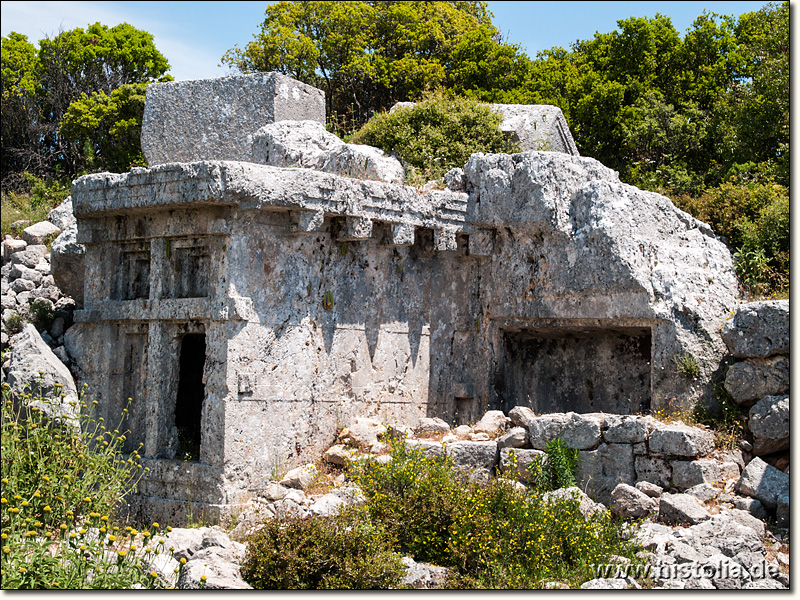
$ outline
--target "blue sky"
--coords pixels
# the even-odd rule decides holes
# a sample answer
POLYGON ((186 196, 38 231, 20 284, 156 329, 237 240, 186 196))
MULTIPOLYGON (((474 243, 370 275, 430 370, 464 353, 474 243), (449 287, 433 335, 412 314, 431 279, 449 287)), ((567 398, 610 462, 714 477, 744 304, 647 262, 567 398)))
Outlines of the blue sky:
MULTIPOLYGON (((124 21, 153 34, 157 48, 166 56, 172 66, 171 73, 177 80, 223 76, 229 72, 227 67, 218 66, 223 53, 236 44, 243 46, 251 40, 263 18, 267 2, 230 1, 226 2, 118 1, 33 2, 19 1, 1 1, 0 27, 3 37, 12 31, 26 34, 33 43, 43 37, 99 21, 109 27, 124 21)), ((659 13, 670 17, 677 30, 684 33, 696 17, 705 10, 734 15, 757 10, 767 3, 759 1, 631 1, 609 2, 559 1, 549 2, 500 2, 487 3, 495 16, 493 21, 508 42, 520 44, 529 55, 553 46, 567 47, 576 40, 591 38, 595 32, 606 33, 616 28, 616 21, 632 16, 654 16, 659 13)))

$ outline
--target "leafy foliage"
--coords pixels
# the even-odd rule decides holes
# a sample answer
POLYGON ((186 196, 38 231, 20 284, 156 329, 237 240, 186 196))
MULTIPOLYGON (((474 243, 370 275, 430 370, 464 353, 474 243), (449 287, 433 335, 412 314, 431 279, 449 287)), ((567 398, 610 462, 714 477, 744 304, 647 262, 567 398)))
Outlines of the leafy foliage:
POLYGON ((12 401, 8 384, 3 384, 2 416, 2 508, 1 512, 3 589, 31 588, 70 589, 88 588, 105 589, 139 586, 158 587, 164 583, 143 567, 151 560, 167 551, 161 538, 162 528, 156 523, 141 532, 128 527, 121 532, 114 514, 120 500, 134 488, 144 471, 137 451, 128 456, 121 453, 125 437, 120 424, 111 432, 91 413, 96 401, 90 407, 80 399, 80 428, 61 427, 49 420, 34 402, 59 404, 60 398, 44 398, 33 393, 12 401))
POLYGON ((499 128, 502 117, 477 101, 464 98, 447 98, 440 93, 430 95, 423 101, 412 107, 404 107, 377 115, 353 135, 351 142, 379 147, 388 153, 397 155, 409 171, 408 178, 411 183, 424 183, 429 180, 440 178, 449 169, 463 166, 471 154, 477 152, 511 152, 519 150, 506 140, 499 128))
POLYGON ((548 442, 546 446, 545 455, 532 461, 527 468, 536 489, 542 492, 552 491, 564 487, 572 487, 577 485, 578 451, 567 446, 561 439, 557 438, 548 442))
POLYGON ((484 484, 469 481, 466 475, 454 469, 450 458, 438 459, 428 458, 418 449, 397 441, 392 450, 392 461, 387 463, 365 462, 353 467, 352 477, 364 492, 372 521, 381 523, 395 542, 395 550, 413 555, 415 559, 453 568, 450 583, 451 587, 531 588, 542 587, 546 581, 561 580, 574 585, 593 578, 589 564, 607 562, 612 553, 633 558, 636 548, 622 539, 620 525, 607 516, 582 517, 577 499, 569 497, 545 500, 539 490, 521 489, 511 480, 499 478, 484 484))
MULTIPOLYGON (((141 119, 142 104, 131 97, 143 93, 141 88, 124 92, 115 98, 114 91, 124 85, 164 80, 169 66, 165 57, 155 48, 152 35, 124 23, 110 28, 97 22, 85 29, 77 28, 40 41, 38 50, 22 35, 13 32, 2 39, 2 170, 3 189, 20 191, 21 173, 28 171, 39 177, 51 177, 66 173, 70 178, 88 167, 117 166, 126 154, 136 155, 140 143, 135 130, 141 119), (66 136, 61 132, 61 123, 71 104, 79 100, 83 103, 73 111, 73 127, 79 123, 84 129, 80 135, 66 136), (103 159, 97 164, 88 164, 84 151, 86 138, 91 139, 95 151, 107 152, 116 149, 112 156, 99 155, 103 159), (101 91, 109 100, 104 103, 101 96, 94 99, 94 115, 81 95, 91 96, 101 91), (98 105, 111 104, 117 118, 111 121, 109 114, 98 115, 98 105), (92 117, 96 117, 97 130, 88 135, 85 129, 91 127, 92 117), (110 135, 112 139, 106 144, 98 143, 99 139, 110 135), (119 148, 120 143, 133 147, 119 148)), ((97 158, 90 151, 88 159, 97 158)))
POLYGON ((484 2, 451 1, 445 2, 399 1, 349 2, 291 2, 281 1, 267 7, 261 30, 245 48, 234 47, 222 57, 222 61, 244 73, 275 70, 326 90, 327 114, 347 123, 347 129, 364 124, 374 113, 388 109, 398 101, 416 99, 425 91, 443 87, 456 89, 460 93, 506 89, 520 82, 524 72, 518 64, 523 58, 517 47, 503 44, 484 2))
POLYGON ((368 513, 362 508, 351 508, 333 517, 277 518, 266 521, 262 529, 250 536, 247 542, 248 556, 242 567, 243 576, 255 589, 371 589, 397 586, 404 572, 400 557, 392 552, 391 542, 382 526, 371 521, 368 513))

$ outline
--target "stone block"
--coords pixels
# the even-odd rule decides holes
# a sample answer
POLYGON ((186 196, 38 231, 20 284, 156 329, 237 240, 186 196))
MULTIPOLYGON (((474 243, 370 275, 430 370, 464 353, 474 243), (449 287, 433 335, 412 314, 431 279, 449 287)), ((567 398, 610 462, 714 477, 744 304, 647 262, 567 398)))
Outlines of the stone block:
POLYGON ((694 525, 710 518, 710 514, 700 503, 695 497, 687 494, 663 494, 660 499, 659 508, 659 520, 667 524, 674 525, 684 524, 694 525))
POLYGON ((543 502, 550 502, 559 501, 567 499, 577 500, 579 503, 579 510, 584 518, 589 518, 594 515, 607 513, 608 509, 602 504, 594 501, 585 493, 580 488, 573 486, 574 487, 562 488, 545 493, 542 497, 543 502))
POLYGON ((611 511, 616 515, 628 519, 633 519, 645 517, 658 508, 658 504, 655 500, 638 489, 628 484, 621 483, 614 488, 611 494, 611 511))
POLYGON ((668 425, 656 424, 654 431, 649 436, 648 445, 651 454, 659 456, 670 456, 691 457, 706 456, 714 450, 714 441, 713 434, 709 431, 695 427, 684 425, 668 425))
POLYGON ((47 216, 47 220, 60 229, 62 232, 66 230, 70 227, 76 224, 76 219, 73 213, 72 199, 69 195, 59 206, 51 210, 47 216))
POLYGON ((721 473, 719 464, 715 460, 709 459, 703 459, 694 461, 671 461, 672 473, 672 484, 679 489, 685 490, 701 483, 715 483, 721 480, 721 473))
POLYGON ((48 221, 42 221, 24 229, 22 236, 24 241, 29 245, 35 245, 44 244, 55 239, 58 234, 61 233, 61 229, 54 225, 48 221))
POLYGON ((728 369, 724 385, 726 390, 737 403, 744 406, 749 406, 766 396, 785 394, 789 392, 790 368, 788 357, 782 356, 777 356, 768 359, 751 358, 735 364, 728 369))
POLYGON ((620 483, 633 484, 635 480, 634 459, 631 444, 601 444, 596 450, 579 452, 579 458, 577 478, 579 487, 584 490, 593 500, 606 504, 610 503, 612 490, 620 483))
POLYGON ((454 466, 463 469, 491 469, 498 463, 499 455, 496 441, 490 441, 477 442, 467 441, 460 441, 446 444, 445 449, 446 455, 452 458, 454 466))
POLYGON ((773 300, 753 302, 739 306, 733 318, 725 324, 722 330, 722 337, 730 352, 735 358, 764 358, 779 354, 788 354, 790 342, 789 321, 789 300, 773 300))
POLYGON ((779 496, 784 493, 788 493, 789 487, 789 475, 784 473, 768 464, 761 459, 757 457, 748 463, 736 485, 736 492, 758 499, 767 509, 772 510, 776 508, 779 496))
POLYGON ((672 469, 670 464, 667 460, 641 455, 635 456, 635 472, 637 481, 646 481, 662 488, 667 488, 671 487, 672 477, 672 469))
POLYGON ((490 436, 502 433, 510 419, 504 415, 503 411, 495 410, 487 412, 473 428, 474 432, 483 432, 489 434, 490 436))
POLYGON ((502 447, 499 452, 499 470, 503 473, 507 473, 516 466, 517 477, 521 481, 531 483, 532 479, 527 469, 531 462, 546 456, 543 451, 532 449, 514 448, 502 447))
POLYGON ((77 225, 72 225, 61 233, 55 240, 51 247, 51 272, 56 284, 63 293, 73 298, 78 308, 83 307, 85 275, 85 248, 83 244, 77 243, 77 225))
POLYGON ((498 448, 521 448, 527 444, 527 430, 522 427, 513 427, 511 430, 497 438, 498 448))
POLYGON ((748 426, 753 435, 753 453, 758 456, 762 456, 789 449, 790 424, 789 407, 789 395, 782 396, 767 396, 754 405, 749 412, 748 426))
POLYGON ((391 224, 391 242, 386 245, 395 246, 413 246, 415 239, 415 228, 413 225, 401 224, 391 224))
POLYGON ((271 72, 206 79, 149 84, 147 88, 141 135, 142 149, 149 166, 173 162, 190 162, 204 160, 226 160, 251 161, 254 134, 265 125, 286 120, 311 120, 325 124, 325 100, 323 91, 276 72, 271 72))
POLYGON ((490 108, 504 117, 499 127, 511 140, 519 143, 523 151, 538 150, 558 152, 578 156, 579 154, 568 126, 560 108, 550 105, 493 104, 490 108))
POLYGON ((542 450, 546 449, 547 443, 556 439, 561 439, 567 446, 580 450, 585 450, 596 447, 600 443, 602 418, 594 415, 584 415, 571 412, 569 413, 555 413, 536 417, 528 423, 529 440, 533 447, 542 450))
POLYGON ((640 443, 645 441, 649 432, 653 426, 653 419, 650 417, 646 417, 631 415, 610 415, 605 418, 603 426, 603 439, 608 443, 640 443))

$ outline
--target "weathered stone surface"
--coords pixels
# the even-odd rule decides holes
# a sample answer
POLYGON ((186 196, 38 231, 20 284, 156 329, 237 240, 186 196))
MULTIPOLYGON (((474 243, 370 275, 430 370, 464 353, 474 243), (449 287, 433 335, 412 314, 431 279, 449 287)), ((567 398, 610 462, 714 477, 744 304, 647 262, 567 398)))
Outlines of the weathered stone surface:
POLYGON ((698 549, 707 548, 716 548, 724 555, 728 557, 734 557, 743 552, 764 552, 764 546, 755 530, 739 523, 730 516, 718 514, 685 530, 693 546, 698 549))
POLYGON ((43 221, 27 227, 23 231, 23 240, 27 242, 30 245, 45 244, 50 238, 54 239, 61 231, 60 229, 48 221, 43 221))
POLYGON ((499 470, 503 473, 507 473, 513 469, 516 464, 516 475, 520 481, 527 482, 532 482, 532 478, 527 469, 532 461, 545 456, 545 454, 542 450, 502 447, 499 452, 499 470))
POLYGON ((612 503, 610 508, 613 513, 624 518, 640 518, 648 515, 658 509, 658 504, 655 500, 636 488, 627 484, 621 483, 614 488, 611 494, 612 503))
POLYGON ((649 432, 653 427, 653 419, 650 417, 646 417, 631 415, 610 415, 604 418, 603 431, 603 439, 608 443, 637 443, 645 441, 649 432))
POLYGON ((634 461, 631 445, 627 444, 601 444, 596 450, 579 452, 579 458, 577 478, 579 487, 584 490, 594 500, 608 505, 611 501, 611 494, 614 488, 620 483, 633 484, 635 480, 634 461))
POLYGON ((527 430, 522 427, 514 427, 496 439, 499 448, 522 448, 527 442, 527 430))
POLYGON ((709 512, 701 505, 695 497, 685 494, 663 494, 660 499, 659 508, 659 519, 663 522, 669 524, 695 524, 710 518, 709 512))
POLYGON ((407 445, 412 448, 419 448, 427 458, 439 458, 445 456, 445 448, 443 444, 435 441, 421 440, 407 440, 407 445))
POLYGON ((671 487, 672 475, 672 468, 670 463, 666 460, 659 458, 654 458, 644 455, 637 455, 635 458, 635 466, 636 480, 649 482, 662 488, 667 488, 671 487))
POLYGON ((441 567, 426 563, 414 561, 411 557, 405 556, 401 559, 407 571, 400 582, 401 586, 407 586, 413 589, 433 589, 442 588, 445 583, 449 569, 445 567, 441 567))
POLYGON ((47 251, 46 246, 42 245, 28 245, 24 249, 14 253, 10 259, 12 265, 22 265, 28 268, 35 268, 47 251))
POLYGON ((762 520, 766 520, 768 517, 766 510, 761 502, 755 498, 736 497, 733 502, 735 508, 746 511, 758 519, 762 520))
POLYGON ((323 453, 323 459, 332 464, 340 466, 344 466, 356 458, 356 452, 352 449, 344 445, 338 444, 331 447, 323 453))
POLYGON ((733 318, 725 324, 721 334, 730 352, 734 357, 743 358, 764 358, 778 354, 788 354, 790 338, 789 329, 789 300, 775 300, 754 302, 739 305, 733 318))
POLYGON ((532 105, 494 104, 489 107, 504 117, 499 128, 514 141, 520 144, 523 150, 543 150, 564 153, 575 156, 579 155, 571 133, 560 108, 550 105, 532 105))
POLYGON ((709 483, 700 483, 686 489, 685 493, 695 497, 702 503, 704 503, 716 498, 720 495, 720 491, 709 483))
POLYGON ((83 303, 85 268, 85 248, 83 244, 77 243, 77 226, 73 224, 62 232, 54 241, 51 247, 51 256, 50 271, 56 283, 63 293, 73 298, 78 307, 82 307, 83 303))
POLYGON ((721 513, 729 516, 738 523, 754 530, 759 537, 763 537, 765 533, 765 525, 763 521, 755 517, 747 511, 737 509, 727 509, 721 513))
POLYGON ((523 406, 515 406, 509 413, 508 415, 514 425, 523 427, 527 429, 529 428, 529 424, 536 419, 536 415, 529 407, 523 406))
POLYGON ((635 488, 648 496, 652 498, 659 498, 663 492, 663 488, 660 486, 652 483, 648 481, 643 480, 641 481, 636 481, 635 488))
POLYGON ((242 579, 239 565, 230 561, 230 554, 225 550, 218 547, 202 549, 193 559, 187 562, 180 574, 178 585, 178 589, 205 589, 214 590, 237 589, 254 589, 242 579))
POLYGON ((317 467, 310 463, 291 470, 279 481, 280 485, 287 487, 305 490, 314 480, 318 474, 317 467))
POLYGON ((347 427, 348 435, 346 436, 350 443, 357 447, 367 450, 378 442, 378 438, 383 436, 386 431, 386 427, 377 419, 365 417, 358 417, 347 427))
POLYGON ((445 444, 445 450, 446 454, 453 459, 454 466, 467 469, 491 469, 498 463, 499 455, 496 441, 472 442, 463 441, 445 444))
POLYGON ((574 499, 579 501, 579 510, 584 518, 588 518, 598 513, 606 513, 608 509, 602 504, 594 501, 585 493, 577 487, 571 487, 567 488, 562 488, 543 494, 543 500, 547 502, 552 502, 562 500, 567 498, 574 499))
POLYGON ((495 436, 503 432, 510 419, 504 415, 503 411, 493 410, 485 413, 481 420, 472 428, 476 432, 482 432, 491 436, 495 436))
POLYGON ((790 523, 790 492, 787 486, 777 494, 776 501, 776 518, 778 526, 788 528, 790 523))
POLYGON ((736 492, 758 499, 767 509, 772 510, 776 508, 779 496, 784 493, 788 493, 789 487, 789 476, 756 457, 748 463, 736 485, 736 492))
POLYGON ((692 461, 672 461, 672 482, 675 487, 684 490, 695 486, 702 483, 715 483, 721 480, 721 474, 719 464, 714 459, 703 459, 692 461))
POLYGON ((560 439, 569 447, 580 450, 586 450, 597 446, 601 438, 601 419, 595 416, 578 414, 570 412, 565 414, 559 413, 539 416, 528 422, 528 433, 530 444, 536 449, 545 450, 549 441, 560 439))
POLYGON ((251 161, 253 136, 263 125, 285 120, 313 120, 321 123, 325 121, 324 92, 276 72, 245 75, 234 75, 220 78, 150 84, 147 89, 141 136, 142 150, 150 166, 171 162, 188 162, 202 160, 238 160, 251 161))
POLYGON ((77 408, 69 403, 77 403, 77 391, 72 377, 68 369, 53 353, 32 324, 27 324, 13 340, 9 369, 6 378, 14 397, 19 398, 21 394, 31 393, 36 398, 41 396, 42 400, 31 400, 24 403, 38 408, 50 419, 68 426, 77 426, 77 408))
POLYGON ((295 167, 308 168, 354 178, 403 183, 405 174, 402 164, 395 158, 387 155, 380 149, 365 145, 347 144, 334 135, 326 131, 324 124, 316 121, 280 121, 263 127, 256 132, 253 143, 253 162, 282 167, 295 167))
POLYGON ((47 216, 47 220, 64 232, 70 227, 76 224, 76 219, 73 213, 72 201, 71 196, 68 196, 59 206, 51 210, 47 216))
POLYGON ((580 589, 618 590, 629 589, 642 589, 631 577, 627 576, 626 577, 608 578, 596 578, 581 584, 580 589))
POLYGON ((649 436, 648 445, 650 453, 654 455, 669 456, 695 457, 708 455, 714 449, 714 441, 713 434, 709 431, 695 427, 680 424, 674 425, 667 425, 657 424, 654 430, 649 436))
POLYGON ((753 435, 753 453, 758 456, 762 456, 788 449, 789 445, 790 424, 789 407, 789 395, 782 396, 767 396, 760 400, 750 409, 749 414, 748 426, 753 435))
POLYGON ((784 356, 776 356, 768 359, 752 358, 734 364, 728 369, 724 385, 726 390, 737 403, 744 406, 749 406, 768 395, 777 395, 789 393, 789 359, 784 356))
POLYGON ((431 434, 446 433, 450 431, 450 427, 443 419, 436 417, 430 418, 427 417, 420 419, 419 423, 413 430, 418 434, 431 434))

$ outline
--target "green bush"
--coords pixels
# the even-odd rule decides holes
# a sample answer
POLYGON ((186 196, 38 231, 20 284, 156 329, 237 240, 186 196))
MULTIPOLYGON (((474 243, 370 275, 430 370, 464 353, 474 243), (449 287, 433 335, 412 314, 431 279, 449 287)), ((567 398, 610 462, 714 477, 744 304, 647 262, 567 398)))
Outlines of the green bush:
POLYGON ((552 491, 564 487, 577 486, 578 451, 569 447, 560 439, 549 440, 546 446, 545 456, 529 463, 528 469, 535 487, 542 492, 552 491))
MULTIPOLYGON (((396 543, 395 550, 413 555, 414 559, 452 568, 449 586, 457 588, 538 588, 548 581, 558 580, 575 585, 592 578, 591 563, 607 563, 612 554, 635 558, 636 547, 623 539, 620 523, 611 519, 609 515, 584 518, 579 511, 579 501, 575 498, 561 498, 546 502, 539 490, 521 489, 510 479, 498 478, 484 484, 469 481, 452 468, 451 460, 427 458, 417 449, 398 443, 393 446, 392 461, 386 464, 371 462, 354 465, 351 475, 364 492, 372 521, 383 524, 396 543)), ((565 464, 563 473, 571 472, 573 465, 565 464)))
POLYGON ((29 220, 33 223, 45 220, 48 212, 63 202, 70 193, 71 182, 67 179, 41 179, 25 171, 21 188, 27 191, 3 191, 0 196, 2 207, 2 223, 0 230, 1 235, 11 234, 19 236, 21 232, 13 231, 10 226, 13 222, 20 220, 29 220))
POLYGON ((3 384, 2 413, 2 476, 0 526, 2 530, 2 585, 4 589, 81 588, 108 589, 134 586, 159 587, 164 582, 144 568, 148 560, 165 551, 161 527, 156 523, 142 531, 116 525, 115 510, 122 498, 134 488, 143 472, 138 453, 127 456, 120 453, 125 437, 121 424, 109 432, 101 418, 92 417, 95 401, 89 407, 80 399, 80 429, 58 428, 32 402, 54 403, 58 401, 27 394, 13 402, 8 384, 3 384))
POLYGON ((721 235, 734 253, 737 274, 744 288, 750 293, 756 295, 783 294, 788 292, 789 276, 790 225, 789 212, 789 193, 786 187, 770 182, 747 182, 735 180, 707 190, 699 198, 685 196, 674 199, 677 206, 710 225, 717 234, 721 235))
POLYGON ((357 144, 365 144, 381 148, 387 153, 394 154, 405 164, 409 184, 420 185, 430 180, 438 179, 451 168, 462 167, 473 153, 517 152, 521 149, 507 140, 499 128, 502 117, 490 110, 488 106, 468 98, 446 98, 441 93, 429 96, 414 106, 378 114, 356 132, 350 141, 357 144))
POLYGON ((288 517, 269 519, 262 528, 247 540, 248 556, 242 567, 243 576, 255 589, 377 589, 397 586, 404 572, 400 556, 392 552, 392 544, 383 527, 371 520, 364 508, 352 508, 332 517, 313 516, 309 518, 288 517))

